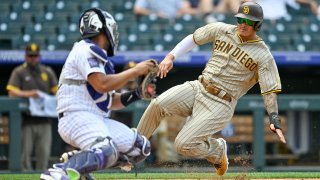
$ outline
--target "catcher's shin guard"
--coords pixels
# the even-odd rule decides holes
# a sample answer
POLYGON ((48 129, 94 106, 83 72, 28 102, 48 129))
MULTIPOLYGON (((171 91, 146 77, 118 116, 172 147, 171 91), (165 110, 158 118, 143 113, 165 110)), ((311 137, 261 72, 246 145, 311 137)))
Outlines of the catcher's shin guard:
POLYGON ((150 155, 151 151, 151 145, 149 140, 144 136, 138 133, 136 129, 134 128, 132 128, 135 134, 135 139, 136 139, 132 147, 126 152, 123 154, 127 155, 131 162, 135 163, 135 164, 139 163, 143 161, 150 155), (139 153, 136 152, 138 151, 139 153))
POLYGON ((60 160, 61 163, 66 163, 71 157, 80 152, 82 151, 75 150, 71 150, 73 151, 66 152, 61 155, 60 160))
POLYGON ((100 147, 94 148, 89 150, 85 150, 75 154, 64 164, 64 169, 68 168, 72 168, 76 170, 81 174, 84 174, 89 173, 93 171, 100 170, 111 167, 112 166, 117 162, 119 155, 118 149, 117 148, 110 138, 107 139, 109 139, 109 143, 108 145, 104 145, 100 147))

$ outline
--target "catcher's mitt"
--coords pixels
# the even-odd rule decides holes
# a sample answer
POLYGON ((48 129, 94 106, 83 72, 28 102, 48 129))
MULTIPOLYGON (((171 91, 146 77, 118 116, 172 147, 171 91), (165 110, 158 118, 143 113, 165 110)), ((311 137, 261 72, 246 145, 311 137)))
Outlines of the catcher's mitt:
POLYGON ((155 86, 157 74, 159 68, 158 65, 157 61, 153 59, 150 59, 148 60, 154 63, 154 67, 150 70, 148 74, 141 76, 137 78, 138 88, 139 93, 141 98, 145 100, 150 100, 154 98, 156 94, 156 84, 155 86))

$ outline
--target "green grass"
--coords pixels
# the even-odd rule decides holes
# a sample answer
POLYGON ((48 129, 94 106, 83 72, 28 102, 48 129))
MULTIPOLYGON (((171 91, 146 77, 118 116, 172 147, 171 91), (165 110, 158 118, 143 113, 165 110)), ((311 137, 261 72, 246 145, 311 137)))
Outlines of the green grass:
MULTIPOLYGON (((244 180, 247 179, 278 179, 282 178, 289 179, 306 179, 310 178, 315 179, 320 179, 320 172, 261 172, 239 173, 227 173, 224 177, 219 177, 213 173, 155 173, 138 173, 136 178, 134 173, 127 173, 99 173, 93 174, 97 180, 118 179, 176 179, 225 179, 223 180, 232 179, 244 180)), ((39 174, 0 174, 0 180, 32 180, 39 179, 39 174)))

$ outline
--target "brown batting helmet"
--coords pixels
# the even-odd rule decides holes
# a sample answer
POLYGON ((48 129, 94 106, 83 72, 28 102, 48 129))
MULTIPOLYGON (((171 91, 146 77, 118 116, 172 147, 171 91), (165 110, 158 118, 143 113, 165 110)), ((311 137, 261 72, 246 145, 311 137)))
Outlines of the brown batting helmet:
POLYGON ((255 31, 259 31, 261 27, 263 19, 263 12, 262 7, 258 4, 254 2, 245 2, 241 4, 238 10, 238 12, 235 16, 235 17, 240 18, 245 18, 256 22, 254 25, 254 29, 255 31))

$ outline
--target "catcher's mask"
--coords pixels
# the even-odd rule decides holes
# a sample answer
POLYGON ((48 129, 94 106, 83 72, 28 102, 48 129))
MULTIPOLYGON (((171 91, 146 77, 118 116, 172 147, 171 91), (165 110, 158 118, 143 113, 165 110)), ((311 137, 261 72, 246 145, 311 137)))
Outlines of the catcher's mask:
POLYGON ((263 12, 262 7, 258 4, 254 2, 245 2, 241 4, 238 10, 238 13, 234 16, 237 18, 244 18, 255 22, 253 25, 253 27, 255 31, 259 31, 261 27, 263 19, 263 12))
POLYGON ((109 46, 107 50, 108 56, 114 56, 118 45, 118 40, 119 32, 118 34, 117 24, 112 15, 107 12, 102 10, 98 8, 91 8, 86 10, 81 14, 79 22, 80 32, 81 35, 83 39, 97 36, 100 32, 104 32, 106 34, 109 44, 109 46))

